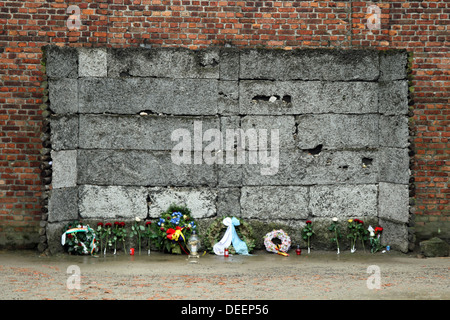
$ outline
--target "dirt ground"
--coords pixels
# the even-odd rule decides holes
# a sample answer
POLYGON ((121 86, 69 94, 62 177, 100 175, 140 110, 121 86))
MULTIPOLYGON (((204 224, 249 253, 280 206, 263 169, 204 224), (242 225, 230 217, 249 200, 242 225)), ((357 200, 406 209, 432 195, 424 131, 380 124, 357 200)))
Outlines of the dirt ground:
POLYGON ((250 256, 231 256, 226 258, 209 254, 202 256, 197 264, 189 263, 186 255, 177 256, 155 252, 132 256, 109 254, 105 257, 59 255, 51 256, 42 256, 33 251, 0 251, 0 300, 101 300, 106 299, 129 300, 296 300, 399 300, 450 300, 450 283, 449 278, 450 258, 420 258, 415 254, 405 254, 391 251, 386 253, 342 252, 339 256, 334 252, 313 251, 309 254, 304 252, 298 257, 293 250, 288 258, 261 250, 250 256))

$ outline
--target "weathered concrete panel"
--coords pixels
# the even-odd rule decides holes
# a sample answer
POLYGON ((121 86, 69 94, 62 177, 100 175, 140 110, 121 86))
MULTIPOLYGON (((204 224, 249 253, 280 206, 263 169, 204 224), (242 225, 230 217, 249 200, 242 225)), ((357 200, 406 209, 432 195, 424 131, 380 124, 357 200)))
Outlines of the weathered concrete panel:
POLYGON ((51 141, 52 149, 56 151, 70 149, 74 149, 78 148, 78 128, 79 120, 78 115, 67 115, 63 116, 55 115, 50 118, 51 136, 51 141))
POLYGON ((408 105, 408 82, 405 80, 398 80, 400 81, 379 82, 379 112, 386 115, 407 115, 409 110, 408 105))
POLYGON ((326 113, 350 113, 354 114, 373 113, 378 113, 378 97, 377 92, 378 84, 374 82, 338 82, 316 81, 273 81, 251 80, 242 80, 240 83, 239 91, 240 114, 267 114, 271 115, 302 114, 311 113, 315 114, 326 113))
POLYGON ((377 197, 378 191, 377 185, 337 185, 311 186, 310 191, 310 202, 309 207, 313 217, 325 217, 329 218, 336 217, 346 217, 350 218, 357 217, 366 217, 377 216, 377 197))
POLYGON ((341 148, 377 148, 379 145, 379 116, 375 114, 361 115, 319 114, 321 115, 306 115, 297 117, 298 128, 297 131, 297 138, 299 149, 311 149, 321 145, 326 149, 341 148))
POLYGON ((398 184, 379 182, 379 201, 378 205, 379 217, 385 219, 403 223, 407 223, 409 219, 409 189, 407 184, 398 184))
POLYGON ((76 79, 78 76, 78 49, 71 47, 45 46, 46 58, 46 73, 49 78, 69 78, 76 79))
POLYGON ((266 220, 267 219, 271 220, 275 216, 279 219, 298 220, 307 218, 309 213, 308 211, 309 191, 308 187, 296 186, 281 186, 277 187, 273 186, 263 186, 259 187, 243 187, 241 190, 241 216, 246 219, 253 218, 266 220))
POLYGON ((146 111, 157 114, 190 115, 213 115, 217 114, 218 86, 218 80, 200 79, 174 79, 152 78, 81 78, 79 85, 79 109, 80 113, 107 113, 130 114, 137 114, 142 111, 146 111))
POLYGON ((78 219, 78 187, 72 187, 68 188, 61 188, 53 189, 49 198, 49 202, 48 207, 49 211, 48 218, 48 222, 72 221, 78 219))
POLYGON ((213 186, 217 185, 216 165, 200 164, 195 164, 193 154, 191 164, 183 164, 177 165, 172 160, 170 152, 162 151, 113 150, 78 150, 78 184, 110 185, 141 186, 180 186, 207 185, 213 186))
POLYGON ((107 77, 107 53, 106 48, 96 48, 94 49, 80 48, 78 61, 79 63, 78 67, 78 71, 79 77, 107 77))
POLYGON ((156 188, 148 188, 149 200, 149 216, 152 218, 158 218, 171 204, 184 205, 188 207, 191 211, 193 218, 198 219, 211 217, 216 215, 216 204, 217 192, 215 189, 205 188, 156 188))
POLYGON ((79 109, 78 102, 78 83, 76 79, 63 78, 55 80, 50 79, 48 83, 49 89, 49 94, 50 108, 54 113, 59 114, 68 114, 77 113, 79 109))
POLYGON ((147 189, 143 187, 117 186, 105 186, 83 185, 79 187, 79 205, 80 217, 83 219, 91 219, 95 218, 102 219, 115 219, 119 218, 132 219, 138 218, 143 219, 147 217, 147 189))
POLYGON ((404 148, 380 148, 379 155, 380 153, 380 182, 387 182, 403 184, 408 184, 410 175, 408 149, 404 148))
POLYGON ((51 151, 52 163, 52 185, 53 189, 62 188, 72 187, 76 187, 77 183, 77 150, 68 150, 64 151, 51 151))
POLYGON ((196 51, 185 48, 160 48, 156 50, 140 48, 112 48, 108 50, 108 73, 109 77, 141 77, 180 78, 204 78, 219 79, 219 51, 214 49, 208 49, 196 51))
POLYGON ((379 81, 384 81, 401 80, 406 79, 407 75, 407 61, 408 55, 406 51, 380 51, 380 76, 379 81))
POLYGON ((320 50, 314 50, 247 50, 242 52, 240 58, 240 79, 247 79, 291 80, 317 80, 340 81, 353 81, 357 80, 376 81, 379 75, 379 64, 378 53, 374 50, 320 50))
MULTIPOLYGON (((274 175, 263 175, 260 169, 269 167, 269 165, 260 163, 242 166, 242 185, 304 185, 327 184, 376 184, 379 180, 379 156, 377 151, 353 151, 325 150, 315 155, 309 153, 300 151, 282 151, 279 154, 279 160, 278 167, 274 175)), ((257 159, 259 155, 254 155, 257 159)))
POLYGON ((380 116, 380 128, 379 132, 380 138, 380 146, 388 147, 405 148, 409 145, 408 139, 409 135, 408 118, 404 116, 380 116))
POLYGON ((80 115, 80 148, 91 149, 122 149, 145 150, 172 150, 177 144, 185 142, 189 146, 190 150, 195 150, 202 151, 211 141, 203 141, 204 132, 210 129, 215 129, 219 130, 219 117, 199 117, 159 116, 149 115, 145 116, 135 115, 80 115), (199 139, 199 143, 194 143, 194 139, 197 139, 197 132, 200 134, 199 139))

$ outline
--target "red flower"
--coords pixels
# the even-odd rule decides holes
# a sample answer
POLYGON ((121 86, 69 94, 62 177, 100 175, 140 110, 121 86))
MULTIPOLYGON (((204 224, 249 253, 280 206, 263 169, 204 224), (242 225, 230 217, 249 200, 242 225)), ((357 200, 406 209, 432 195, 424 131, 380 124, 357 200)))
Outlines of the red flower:
POLYGON ((96 225, 98 226, 102 226, 103 228, 103 224, 104 223, 100 222, 96 225))
POLYGON ((121 222, 120 225, 121 227, 125 227, 125 222, 121 222))
POLYGON ((106 222, 105 227, 112 227, 112 224, 111 223, 107 223, 106 222))
POLYGON ((376 234, 379 233, 380 233, 384 230, 383 229, 382 227, 376 227, 374 230, 376 234))
POLYGON ((150 226, 152 222, 151 221, 147 221, 146 224, 146 226, 150 226))
POLYGON ((167 216, 166 219, 169 220, 171 219, 170 216, 167 216))
POLYGON ((161 227, 160 230, 163 231, 166 229, 163 227, 161 227))
POLYGON ((115 221, 114 224, 115 226, 119 226, 119 222, 115 221))
POLYGON ((306 224, 311 224, 312 223, 309 219, 308 221, 307 219, 306 224))

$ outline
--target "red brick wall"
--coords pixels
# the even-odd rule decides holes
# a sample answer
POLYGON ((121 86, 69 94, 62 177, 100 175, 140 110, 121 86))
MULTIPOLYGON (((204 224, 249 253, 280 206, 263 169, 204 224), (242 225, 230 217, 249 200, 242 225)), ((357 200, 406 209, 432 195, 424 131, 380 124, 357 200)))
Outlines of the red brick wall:
POLYGON ((0 128, 0 246, 29 247, 38 243, 42 201, 44 187, 40 175, 42 110, 45 106, 45 77, 41 69, 41 46, 48 44, 67 46, 181 46, 196 49, 212 46, 261 47, 291 49, 308 47, 347 48, 405 49, 413 54, 411 61, 411 99, 414 103, 411 122, 412 143, 415 151, 412 163, 411 195, 415 205, 416 232, 419 238, 434 235, 438 229, 449 238, 450 152, 448 141, 450 135, 449 86, 449 24, 450 2, 446 0, 412 1, 224 1, 168 0, 81 0, 75 1, 53 0, 0 0, 0 128), (65 10, 70 5, 77 5, 80 9, 81 28, 69 30, 67 24, 70 15, 65 10), (376 11, 369 11, 369 5, 379 6, 380 29, 372 28, 376 11))

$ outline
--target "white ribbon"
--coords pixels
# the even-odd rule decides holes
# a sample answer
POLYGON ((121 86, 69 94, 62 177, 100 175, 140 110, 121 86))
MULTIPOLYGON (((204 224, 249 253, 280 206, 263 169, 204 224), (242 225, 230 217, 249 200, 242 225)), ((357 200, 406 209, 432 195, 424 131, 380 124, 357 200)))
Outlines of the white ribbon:
POLYGON ((223 220, 223 224, 228 227, 222 239, 217 243, 213 246, 213 251, 214 251, 216 255, 224 255, 224 249, 229 247, 231 245, 232 239, 232 222, 231 218, 228 217, 223 220))

